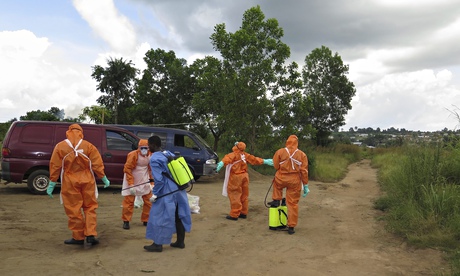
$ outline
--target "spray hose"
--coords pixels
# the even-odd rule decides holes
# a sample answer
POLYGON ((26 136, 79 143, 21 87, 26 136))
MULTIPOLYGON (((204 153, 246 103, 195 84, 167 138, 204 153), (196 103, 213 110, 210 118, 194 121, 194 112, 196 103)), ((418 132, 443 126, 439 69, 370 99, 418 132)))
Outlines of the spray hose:
POLYGON ((270 191, 273 185, 274 181, 274 179, 273 179, 271 184, 267 191, 266 195, 264 199, 264 203, 265 207, 270 208, 271 206, 267 204, 267 198, 270 191))
POLYGON ((130 186, 126 188, 119 190, 121 191, 116 191, 112 193, 115 194, 119 192, 121 192, 125 190, 131 189, 131 188, 147 184, 151 182, 153 182, 149 180, 149 181, 142 183, 130 186))

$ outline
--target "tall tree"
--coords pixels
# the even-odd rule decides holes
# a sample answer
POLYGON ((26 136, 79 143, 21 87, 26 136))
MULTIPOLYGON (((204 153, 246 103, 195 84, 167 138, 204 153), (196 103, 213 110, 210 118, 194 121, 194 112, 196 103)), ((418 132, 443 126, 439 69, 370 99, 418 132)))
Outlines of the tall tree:
POLYGON ((218 151, 218 145, 221 137, 226 131, 228 127, 226 123, 225 116, 219 116, 226 113, 227 105, 222 104, 225 100, 225 95, 231 92, 229 88, 233 86, 227 82, 229 81, 224 72, 222 62, 216 58, 211 56, 206 56, 205 58, 196 60, 191 66, 192 72, 195 79, 196 92, 193 96, 193 100, 192 102, 194 111, 199 121, 209 129, 212 134, 214 139, 214 143, 213 147, 214 151, 218 151))
POLYGON ((336 129, 345 124, 345 116, 352 107, 351 101, 356 92, 354 84, 348 80, 347 75, 349 71, 349 66, 344 64, 340 56, 336 52, 334 56, 329 48, 323 46, 313 50, 305 59, 305 63, 302 72, 306 95, 311 100, 312 106, 309 115, 309 120, 316 131, 316 139, 317 145, 323 145, 327 143, 329 135, 336 129))
POLYGON ((113 123, 114 123, 111 112, 104 107, 95 105, 92 106, 83 108, 82 112, 79 116, 83 122, 83 120, 88 120, 96 124, 113 123))
POLYGON ((174 125, 183 129, 183 124, 192 122, 192 113, 191 104, 194 88, 193 80, 190 70, 187 66, 185 59, 177 58, 173 51, 167 52, 161 49, 154 50, 152 49, 145 54, 144 60, 148 67, 142 72, 142 77, 137 83, 137 92, 135 96, 136 105, 132 110, 138 120, 146 124, 159 124, 174 125))
POLYGON ((114 123, 130 123, 129 113, 125 111, 132 105, 133 90, 138 69, 136 69, 131 61, 123 60, 123 58, 118 59, 114 59, 110 57, 107 61, 107 67, 103 67, 99 65, 93 67, 92 77, 99 82, 96 88, 104 94, 97 99, 98 103, 114 111, 113 112, 114 123))
POLYGON ((223 69, 226 76, 226 92, 225 96, 219 104, 226 107, 225 112, 218 115, 226 122, 235 139, 243 139, 248 145, 252 152, 256 145, 256 140, 259 136, 268 135, 273 132, 270 123, 270 118, 273 111, 272 105, 267 94, 271 92, 273 83, 277 82, 277 75, 282 73, 285 60, 290 56, 290 48, 281 41, 283 30, 278 24, 277 20, 272 18, 265 20, 265 16, 258 5, 249 9, 244 13, 241 27, 234 33, 227 32, 224 23, 216 25, 213 33, 210 37, 215 50, 219 51, 223 59, 223 69))
POLYGON ((272 101, 274 106, 275 111, 272 119, 273 125, 276 130, 278 141, 284 143, 288 136, 294 133, 301 137, 306 137, 313 134, 313 131, 310 123, 308 119, 309 111, 311 108, 311 101, 306 96, 302 94, 303 84, 302 78, 299 72, 297 63, 294 62, 287 66, 285 74, 282 74, 277 82, 277 87, 276 91, 278 91, 272 101))

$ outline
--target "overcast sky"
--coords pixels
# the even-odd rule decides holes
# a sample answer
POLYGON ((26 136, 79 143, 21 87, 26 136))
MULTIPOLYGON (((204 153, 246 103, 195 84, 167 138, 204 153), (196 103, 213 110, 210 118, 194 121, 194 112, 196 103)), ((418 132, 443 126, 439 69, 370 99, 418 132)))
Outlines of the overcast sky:
POLYGON ((220 57, 213 49, 209 38, 216 24, 225 23, 227 31, 234 32, 241 26, 243 12, 258 4, 267 18, 276 18, 284 32, 283 40, 291 49, 291 61, 296 61, 302 68, 306 56, 314 49, 324 45, 341 56, 344 63, 349 65, 349 78, 355 85, 357 91, 343 129, 368 127, 386 129, 391 127, 410 130, 434 131, 446 128, 453 130, 460 127, 452 111, 460 112, 460 4, 458 0, 287 0, 280 1, 258 0, 71 0, 1 0, 0 5, 0 123, 19 117, 33 110, 47 111, 53 106, 64 110, 66 116, 77 117, 83 107, 97 104, 96 100, 101 94, 96 89, 96 83, 91 77, 92 65, 106 66, 107 57, 123 58, 132 61, 139 70, 146 68, 142 59, 148 49, 171 50, 190 64, 196 59, 209 55, 220 57))

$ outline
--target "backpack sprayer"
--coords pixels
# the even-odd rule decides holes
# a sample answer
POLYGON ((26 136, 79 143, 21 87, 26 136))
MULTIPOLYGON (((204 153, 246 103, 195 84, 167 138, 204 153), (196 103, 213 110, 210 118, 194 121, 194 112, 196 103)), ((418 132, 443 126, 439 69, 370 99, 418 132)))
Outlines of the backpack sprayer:
POLYGON ((193 183, 195 182, 193 175, 190 170, 185 160, 182 156, 180 157, 173 157, 164 155, 168 158, 168 167, 169 173, 165 172, 162 173, 163 175, 173 181, 177 185, 178 189, 173 191, 154 198, 152 202, 158 199, 176 192, 187 189, 189 187, 191 188, 187 192, 191 191, 193 187, 193 183))
POLYGON ((269 207, 269 229, 272 230, 282 230, 286 231, 287 224, 288 214, 286 203, 286 198, 282 198, 281 202, 280 200, 275 200, 267 204, 267 197, 269 192, 273 185, 274 181, 275 180, 273 180, 268 190, 264 200, 264 204, 268 209, 269 207))

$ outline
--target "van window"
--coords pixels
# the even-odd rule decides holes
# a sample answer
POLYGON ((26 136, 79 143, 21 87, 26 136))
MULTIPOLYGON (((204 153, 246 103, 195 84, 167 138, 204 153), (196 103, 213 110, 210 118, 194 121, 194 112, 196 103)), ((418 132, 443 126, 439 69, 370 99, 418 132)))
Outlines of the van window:
POLYGON ((136 135, 141 138, 143 139, 147 139, 152 136, 156 134, 152 132, 140 131, 138 131, 136 135))
POLYGON ((193 149, 200 149, 200 148, 192 138, 186 135, 183 135, 175 134, 174 139, 174 146, 181 147, 182 147, 193 149))
MULTIPOLYGON (((108 130, 106 131, 107 143, 107 149, 110 150, 124 150, 129 151, 133 150, 133 141, 131 141, 124 136, 120 133, 108 130)), ((137 144, 136 147, 134 148, 137 148, 137 144)))
POLYGON ((52 140, 53 131, 53 127, 51 126, 35 125, 25 125, 23 128, 21 136, 21 142, 25 143, 46 144, 50 144, 52 140))
POLYGON ((142 131, 138 131, 136 135, 140 138, 144 139, 148 139, 150 137, 155 135, 160 137, 161 141, 163 146, 166 145, 166 141, 167 133, 157 132, 153 133, 155 132, 142 131))

